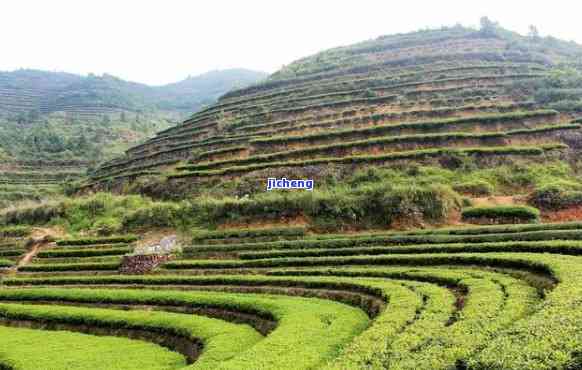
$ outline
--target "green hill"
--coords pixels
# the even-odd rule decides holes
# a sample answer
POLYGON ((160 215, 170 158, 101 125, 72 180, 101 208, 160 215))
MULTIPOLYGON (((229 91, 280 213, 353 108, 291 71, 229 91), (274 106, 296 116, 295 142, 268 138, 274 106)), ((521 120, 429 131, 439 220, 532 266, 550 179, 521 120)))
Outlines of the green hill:
POLYGON ((385 369, 458 370, 508 369, 570 370, 582 368, 582 182, 580 160, 581 97, 580 62, 582 46, 536 35, 518 36, 485 19, 480 30, 457 27, 390 36, 323 52, 288 65, 266 81, 225 94, 217 102, 94 170, 66 199, 0 211, 0 368, 29 370, 142 369, 381 370, 385 369), (268 178, 309 180, 308 190, 267 190, 268 178))
POLYGON ((0 72, 0 166, 0 205, 23 199, 39 199, 41 195, 58 193, 58 185, 82 177, 88 168, 120 154, 130 146, 151 137, 157 131, 167 128, 191 112, 215 101, 216 97, 233 88, 247 85, 264 77, 262 73, 239 69, 208 72, 177 83, 156 87, 126 81, 109 75, 84 77, 67 73, 21 70, 10 72, 0 72))
MULTIPOLYGON (((362 171, 391 171, 419 166, 432 166, 454 171, 466 165, 475 169, 508 166, 522 167, 543 162, 556 163, 561 158, 575 159, 579 143, 579 113, 582 109, 582 77, 580 66, 581 46, 549 37, 521 36, 490 23, 478 31, 460 26, 384 37, 319 53, 292 63, 260 83, 226 93, 215 104, 199 111, 181 124, 159 132, 157 136, 128 150, 124 156, 103 164, 84 185, 84 189, 113 189, 142 177, 181 190, 178 196, 187 197, 192 194, 259 195, 264 191, 267 177, 312 177, 324 189, 333 188, 333 183, 353 183, 362 171)), ((507 194, 515 184, 508 184, 498 191, 507 194)), ((450 179, 442 182, 454 185, 450 179)))
POLYGON ((163 111, 183 113, 193 112, 205 105, 211 103, 219 96, 233 88, 248 85, 265 77, 264 73, 240 69, 213 71, 199 76, 191 77, 179 82, 161 86, 150 86, 138 83, 129 82, 107 74, 102 76, 90 75, 86 77, 66 73, 31 70, 19 70, 12 72, 0 72, 0 117, 24 120, 31 117, 35 119, 38 115, 63 112, 73 116, 94 118, 105 114, 118 113, 122 111, 133 112, 142 112, 163 111))

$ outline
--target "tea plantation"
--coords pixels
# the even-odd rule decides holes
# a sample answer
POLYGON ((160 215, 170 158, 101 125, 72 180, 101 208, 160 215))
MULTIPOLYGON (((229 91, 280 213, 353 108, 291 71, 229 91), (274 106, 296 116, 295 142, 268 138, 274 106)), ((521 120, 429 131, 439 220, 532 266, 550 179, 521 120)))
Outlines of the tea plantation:
MULTIPOLYGON (((523 37, 495 25, 478 30, 456 27, 389 36, 325 51, 289 64, 262 83, 232 91, 177 126, 172 126, 80 179, 71 198, 0 212, 0 369, 274 369, 582 369, 582 170, 579 159, 582 117, 582 46, 552 38, 523 37), (314 190, 265 190, 267 178, 313 178, 314 190), (177 244, 164 251, 161 241, 177 235, 177 244)), ((48 185, 63 174, 43 174, 42 183, 48 185)), ((6 185, 18 185, 17 178, 4 180, 6 185)))

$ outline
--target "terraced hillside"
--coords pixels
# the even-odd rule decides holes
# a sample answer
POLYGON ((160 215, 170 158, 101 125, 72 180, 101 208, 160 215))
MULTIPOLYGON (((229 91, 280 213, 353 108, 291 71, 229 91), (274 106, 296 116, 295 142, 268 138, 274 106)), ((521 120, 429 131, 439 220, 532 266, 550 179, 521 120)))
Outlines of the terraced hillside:
POLYGON ((222 71, 216 71, 165 86, 155 87, 124 81, 109 75, 84 77, 73 74, 27 70, 0 73, 0 209, 23 200, 41 200, 62 192, 58 185, 74 183, 78 179, 85 176, 88 169, 121 153, 129 147, 152 137, 155 132, 164 129, 204 105, 214 102, 217 96, 236 86, 243 86, 262 77, 262 73, 237 69, 222 71))
POLYGON ((5 273, 15 268, 19 260, 25 257, 27 251, 26 238, 25 238, 30 232, 30 228, 26 227, 10 227, 8 228, 0 228, 0 274, 5 273))
MULTIPOLYGON (((457 228, 397 233, 318 235, 301 228, 272 228, 216 231, 197 234, 181 255, 146 276, 118 275, 119 255, 126 252, 133 237, 66 239, 39 247, 33 260, 4 276, 0 290, 1 365, 10 369, 137 369, 175 369, 186 368, 225 369, 455 369, 572 369, 581 366, 579 354, 581 322, 579 304, 581 281, 582 224, 575 223, 457 228)), ((14 263, 4 259, 4 267, 14 263)))
POLYGON ((85 176, 87 163, 80 161, 57 161, 53 162, 37 161, 7 161, 0 164, 0 208, 25 200, 36 201, 52 198, 63 193, 63 185, 69 182, 73 182, 78 180, 85 176))
POLYGON ((288 65, 263 83, 225 94, 217 103, 98 168, 81 186, 81 194, 70 199, 0 212, 0 369, 275 369, 448 369, 566 369, 582 369, 582 259, 582 163, 579 159, 582 97, 582 47, 551 38, 523 37, 486 22, 480 31, 459 27, 391 36, 326 51, 288 65), (314 178, 314 191, 266 191, 265 182, 268 177, 314 178))
POLYGON ((155 110, 182 113, 188 113, 214 101, 221 94, 237 86, 244 86, 265 77, 263 73, 240 69, 214 71, 171 84, 155 87, 126 81, 111 75, 96 76, 91 74, 86 77, 68 73, 21 69, 10 72, 0 72, 0 117, 18 117, 23 120, 28 117, 60 112, 79 118, 100 118, 104 115, 124 112, 150 111, 155 110))
POLYGON ((346 174, 371 166, 391 166, 412 163, 436 163, 445 156, 460 155, 473 157, 483 165, 519 160, 534 162, 566 155, 577 148, 579 124, 577 111, 582 107, 581 90, 553 83, 556 73, 563 70, 576 71, 582 47, 552 39, 536 39, 520 36, 502 29, 476 31, 460 27, 384 37, 350 46, 329 50, 293 63, 271 76, 266 82, 225 94, 216 104, 200 111, 179 125, 160 132, 156 137, 127 151, 125 156, 103 164, 86 184, 86 188, 111 188, 140 177, 158 177, 175 187, 200 188, 199 184, 231 178, 247 179, 264 185, 266 177, 309 176, 319 180, 329 177, 331 167, 346 174))

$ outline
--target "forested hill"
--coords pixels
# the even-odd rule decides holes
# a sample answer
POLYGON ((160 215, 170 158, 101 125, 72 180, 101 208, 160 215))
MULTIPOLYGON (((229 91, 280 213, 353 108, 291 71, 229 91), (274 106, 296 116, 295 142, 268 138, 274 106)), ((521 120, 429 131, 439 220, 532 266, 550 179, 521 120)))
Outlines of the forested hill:
POLYGON ((166 85, 155 88, 156 94, 155 102, 160 108, 168 110, 191 113, 197 110, 202 105, 208 105, 213 103, 226 92, 241 87, 251 85, 268 77, 266 73, 243 69, 229 69, 212 71, 196 76, 189 77, 179 82, 166 85))
POLYGON ((252 84, 265 77, 264 73, 240 69, 213 71, 175 83, 156 87, 126 81, 110 75, 84 77, 68 73, 31 70, 19 70, 12 72, 0 72, 0 208, 10 202, 25 199, 38 199, 42 196, 59 191, 53 186, 84 175, 86 168, 123 153, 127 148, 153 136, 155 132, 169 127, 206 105, 213 103, 217 97, 234 88, 252 84))
POLYGON ((83 76, 66 73, 22 69, 11 72, 0 72, 0 117, 32 121, 40 115, 61 112, 83 117, 91 117, 123 111, 136 112, 168 111, 184 114, 193 113, 204 105, 212 103, 217 97, 234 88, 251 84, 266 77, 265 73, 241 69, 234 69, 209 72, 199 76, 191 77, 179 82, 161 86, 149 86, 144 84, 129 82, 108 74, 83 76))

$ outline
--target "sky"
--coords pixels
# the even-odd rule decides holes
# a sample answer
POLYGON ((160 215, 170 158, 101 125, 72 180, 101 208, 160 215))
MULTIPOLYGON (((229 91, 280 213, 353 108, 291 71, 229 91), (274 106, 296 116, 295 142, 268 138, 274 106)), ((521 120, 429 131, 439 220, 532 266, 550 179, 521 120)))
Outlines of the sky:
POLYGON ((210 70, 233 68, 247 68, 271 73, 297 59, 331 47, 346 45, 388 34, 399 33, 460 23, 467 26, 478 26, 480 17, 487 16, 509 29, 525 34, 531 24, 536 25, 542 36, 550 35, 582 44, 582 29, 580 25, 581 3, 572 0, 534 1, 512 0, 442 0, 436 1, 344 0, 270 0, 189 0, 76 0, 1 0, 0 5, 0 71, 28 68, 84 74, 93 73, 98 74, 109 73, 127 80, 157 85, 179 81, 190 75, 197 75, 210 70))

